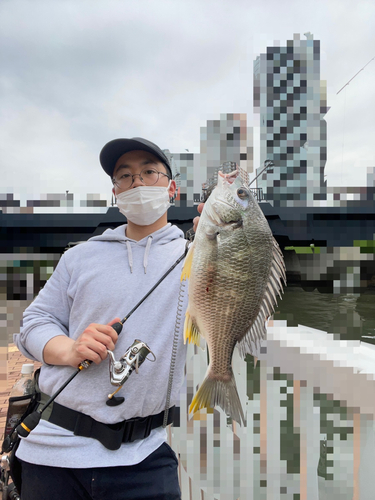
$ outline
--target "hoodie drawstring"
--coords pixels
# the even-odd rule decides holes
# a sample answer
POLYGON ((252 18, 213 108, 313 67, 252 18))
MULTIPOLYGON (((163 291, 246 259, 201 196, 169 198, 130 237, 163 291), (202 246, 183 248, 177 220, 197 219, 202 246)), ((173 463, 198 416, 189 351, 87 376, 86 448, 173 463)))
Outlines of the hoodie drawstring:
MULTIPOLYGON (((148 258, 152 241, 153 237, 150 235, 148 238, 145 249, 143 264, 144 268, 144 273, 146 273, 147 269, 148 262, 148 258)), ((129 240, 126 240, 127 251, 128 255, 128 261, 131 272, 132 274, 133 270, 133 259, 131 245, 129 240)))
POLYGON ((130 242, 127 239, 126 242, 128 257, 128 261, 130 268, 132 274, 133 271, 133 260, 131 246, 130 242))
POLYGON ((150 235, 148 238, 145 250, 144 257, 144 264, 143 262, 144 268, 144 272, 145 274, 147 270, 148 258, 149 252, 153 237, 150 235))

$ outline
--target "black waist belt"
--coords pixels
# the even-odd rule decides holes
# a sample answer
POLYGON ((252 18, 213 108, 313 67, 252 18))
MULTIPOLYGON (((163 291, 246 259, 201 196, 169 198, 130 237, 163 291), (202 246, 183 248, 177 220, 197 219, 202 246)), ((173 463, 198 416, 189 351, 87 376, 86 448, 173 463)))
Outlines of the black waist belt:
MULTIPOLYGON (((149 436, 152 430, 162 426, 165 412, 163 411, 158 414, 145 417, 138 417, 130 419, 114 424, 107 424, 100 422, 85 414, 73 410, 54 402, 50 416, 42 414, 42 418, 54 424, 73 432, 76 436, 90 437, 96 439, 108 449, 113 450, 119 449, 122 443, 132 442, 139 439, 143 439, 149 436)), ((173 418, 175 407, 169 408, 167 425, 173 422, 173 418)))

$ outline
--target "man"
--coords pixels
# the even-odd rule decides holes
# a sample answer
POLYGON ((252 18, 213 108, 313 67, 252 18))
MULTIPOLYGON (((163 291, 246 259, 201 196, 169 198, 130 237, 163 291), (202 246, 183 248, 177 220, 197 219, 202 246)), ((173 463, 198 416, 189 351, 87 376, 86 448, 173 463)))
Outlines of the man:
MULTIPOLYGON (((39 380, 40 390, 51 396, 86 358, 94 363, 90 368, 81 372, 58 396, 52 412, 62 411, 55 417, 46 415, 26 439, 22 439, 17 454, 22 464, 22 500, 109 499, 114 500, 179 499, 180 495, 177 472, 177 458, 166 442, 166 431, 161 424, 165 409, 182 263, 175 268, 125 324, 119 337, 111 326, 132 309, 165 272, 184 253, 185 243, 182 231, 167 222, 169 201, 176 189, 168 159, 156 145, 142 138, 114 140, 105 145, 100 155, 101 165, 112 180, 118 207, 127 218, 127 224, 105 232, 67 251, 62 257, 51 278, 35 300, 25 311, 21 333, 15 336, 15 342, 23 354, 32 359, 43 362, 39 380), (109 381, 107 350, 113 350, 117 360, 123 355, 136 338, 145 342, 157 358, 153 364, 151 355, 127 380, 117 395, 125 398, 125 402, 116 406, 107 406, 108 395, 116 389, 109 381), (105 442, 106 429, 90 433, 85 425, 82 432, 81 414, 87 415, 97 422, 114 424, 138 417, 148 417, 148 427, 155 426, 148 435, 147 429, 139 429, 143 437, 126 443, 127 437, 122 435, 116 444, 105 442), (73 426, 64 428, 72 410, 73 426)), ((182 379, 186 352, 180 329, 170 404, 177 401, 182 379)))

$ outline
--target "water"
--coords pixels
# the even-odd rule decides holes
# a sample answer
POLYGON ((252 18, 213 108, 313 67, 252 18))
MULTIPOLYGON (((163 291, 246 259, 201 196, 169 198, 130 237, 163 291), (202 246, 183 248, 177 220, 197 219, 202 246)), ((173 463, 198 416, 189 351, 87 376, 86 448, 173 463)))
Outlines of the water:
MULTIPOLYGON (((321 293, 317 290, 308 292, 297 286, 290 286, 285 288, 285 292, 280 300, 274 316, 274 320, 286 320, 289 326, 303 325, 337 335, 337 339, 350 340, 361 340, 375 345, 375 289, 370 288, 362 294, 343 294, 321 293)), ((18 333, 23 310, 30 304, 32 300, 18 300, 12 301, 8 300, 1 305, 2 320, 6 318, 8 338, 11 344, 13 333, 18 333)))
POLYGON ((362 294, 343 294, 321 293, 317 290, 308 293, 298 286, 289 286, 285 290, 282 300, 279 299, 277 308, 274 316, 275 320, 286 320, 289 326, 303 325, 330 333, 335 334, 335 338, 345 340, 358 340, 375 344, 375 290, 370 288, 362 294))
MULTIPOLYGON (((360 340, 375 344, 375 284, 360 294, 347 293, 343 294, 321 293, 317 290, 310 292, 303 290, 300 286, 290 285, 286 287, 283 297, 275 313, 275 320, 287 320, 289 326, 303 325, 335 334, 339 338, 349 340, 360 340)), ((2 337, 4 344, 7 337, 12 343, 12 334, 18 332, 23 311, 43 286, 52 273, 60 257, 60 254, 16 254, 4 255, 0 259, 0 326, 6 329, 6 334, 2 337)))

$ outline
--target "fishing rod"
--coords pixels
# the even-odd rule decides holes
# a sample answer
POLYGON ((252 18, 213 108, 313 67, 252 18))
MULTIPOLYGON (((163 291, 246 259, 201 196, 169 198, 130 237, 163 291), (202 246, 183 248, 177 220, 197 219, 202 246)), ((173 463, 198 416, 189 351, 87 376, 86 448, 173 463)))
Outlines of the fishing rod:
MULTIPOLYGON (((28 415, 15 429, 16 437, 13 441, 10 438, 13 433, 12 433, 5 439, 9 439, 9 443, 7 443, 10 451, 17 438, 17 435, 26 438, 35 427, 36 427, 40 420, 42 414, 47 408, 66 387, 81 371, 88 368, 92 364, 92 360, 85 360, 81 362, 76 370, 51 397, 47 401, 42 407, 28 415)), ((144 296, 131 310, 123 319, 110 326, 119 334, 121 333, 124 324, 130 317, 160 284, 175 268, 185 257, 187 253, 190 241, 187 241, 186 243, 184 252, 176 261, 144 296)), ((108 406, 115 406, 123 402, 125 398, 117 398, 112 395, 108 396, 112 399, 111 405, 107 402, 108 406)), ((137 345, 142 344, 147 347, 145 344, 139 341, 135 341, 131 347, 129 352, 137 353, 137 345)), ((139 365, 146 358, 144 356, 139 365)), ((138 356, 137 361, 136 368, 138 368, 138 356)), ((136 367, 132 366, 131 370, 136 367)), ((129 371, 130 376, 131 371, 129 371)))

